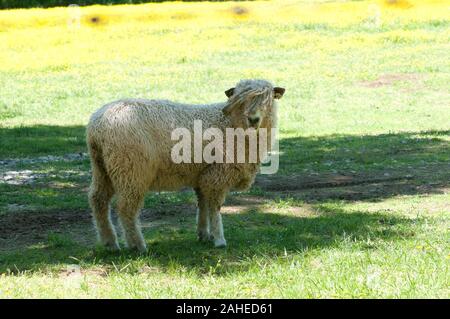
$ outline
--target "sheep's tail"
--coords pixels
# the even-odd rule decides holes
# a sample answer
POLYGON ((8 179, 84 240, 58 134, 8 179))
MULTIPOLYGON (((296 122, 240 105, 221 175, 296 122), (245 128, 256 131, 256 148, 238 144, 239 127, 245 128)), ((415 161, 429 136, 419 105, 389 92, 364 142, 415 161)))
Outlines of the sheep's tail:
POLYGON ((93 178, 93 183, 106 183, 110 184, 111 182, 109 175, 106 169, 101 146, 91 137, 90 137, 88 133, 87 143, 89 154, 91 161, 92 174, 93 178))

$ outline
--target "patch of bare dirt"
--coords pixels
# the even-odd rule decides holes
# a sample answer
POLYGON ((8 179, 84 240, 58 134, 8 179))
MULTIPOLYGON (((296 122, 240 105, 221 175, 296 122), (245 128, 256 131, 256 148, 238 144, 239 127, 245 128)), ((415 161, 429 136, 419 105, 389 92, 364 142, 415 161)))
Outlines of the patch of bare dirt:
POLYGON ((259 175, 256 180, 255 185, 260 187, 264 190, 269 191, 283 191, 313 189, 324 188, 341 187, 348 186, 390 182, 402 180, 409 180, 415 178, 409 174, 405 175, 391 176, 388 172, 387 175, 379 176, 344 175, 332 174, 323 174, 319 177, 314 177, 301 175, 281 176, 259 175))
POLYGON ((5 239, 8 235, 22 233, 34 233, 41 234, 46 231, 53 230, 57 230, 62 228, 66 225, 85 223, 90 222, 90 215, 86 212, 74 211, 76 212, 69 212, 53 213, 19 212, 0 215, 0 239, 5 239))
POLYGON ((421 88, 422 86, 422 77, 418 74, 410 73, 412 74, 385 74, 380 76, 376 79, 372 81, 363 81, 359 83, 363 86, 370 88, 376 88, 384 86, 390 86, 396 83, 400 82, 404 83, 413 84, 421 88))
MULTIPOLYGON (((49 234, 60 234, 68 237, 74 242, 92 246, 95 242, 95 233, 90 212, 89 210, 58 212, 42 212, 31 210, 27 210, 24 206, 21 210, 11 211, 4 214, 0 214, 0 251, 20 248, 39 243, 47 243, 49 234)), ((168 203, 147 209, 143 208, 140 218, 141 224, 144 229, 158 226, 166 223, 168 218, 175 216, 186 216, 186 213, 194 215, 196 210, 193 204, 174 205, 168 203)), ((120 234, 120 227, 117 227, 118 224, 116 215, 113 211, 112 219, 120 234)))
POLYGON ((61 212, 47 212, 25 211, 17 211, 0 215, 0 250, 7 250, 13 248, 25 247, 32 244, 41 243, 47 240, 49 233, 70 235, 69 236, 84 243, 88 240, 88 236, 80 236, 81 233, 85 233, 89 231, 87 227, 91 222, 89 213, 85 211, 61 212))
MULTIPOLYGON (((415 194, 446 193, 450 192, 448 165, 430 165, 421 168, 415 167, 413 171, 388 171, 373 173, 349 174, 322 174, 318 176, 292 175, 288 176, 268 175, 259 175, 256 180, 255 186, 265 191, 264 195, 257 195, 231 194, 222 209, 224 213, 235 213, 256 209, 263 209, 268 200, 279 197, 291 197, 301 199, 306 203, 332 199, 355 200, 379 200, 396 195, 415 194)), ((62 212, 39 212, 31 210, 26 211, 25 206, 18 210, 0 214, 0 251, 16 249, 40 243, 48 244, 48 236, 50 232, 67 236, 75 242, 92 246, 95 242, 95 233, 89 210, 62 212)), ((169 202, 162 202, 151 207, 144 208, 140 217, 143 228, 157 227, 163 224, 179 221, 185 218, 193 218, 196 211, 195 203, 186 203, 175 205, 169 202)), ((301 215, 305 213, 301 208, 291 207, 293 213, 301 215)), ((113 212, 113 223, 117 225, 117 217, 113 212)))
POLYGON ((306 200, 317 201, 332 199, 353 200, 379 200, 387 197, 399 195, 425 194, 436 193, 445 193, 449 190, 448 173, 448 165, 430 165, 427 167, 417 167, 412 170, 394 170, 375 173, 335 174, 322 174, 318 176, 293 175, 289 176, 265 175, 259 175, 254 184, 274 196, 290 196, 306 200), (440 172, 441 176, 435 173, 440 172))
POLYGON ((247 8, 239 6, 237 6, 232 8, 232 12, 237 15, 245 15, 249 13, 249 10, 247 8))
POLYGON ((4 159, 0 160, 0 167, 4 167, 15 166, 18 164, 32 164, 39 163, 58 162, 62 161, 67 162, 86 159, 88 158, 88 153, 71 153, 60 156, 49 155, 31 158, 14 158, 4 159))
POLYGON ((68 264, 65 269, 61 270, 58 275, 59 275, 59 278, 64 278, 77 279, 81 280, 84 275, 90 275, 102 277, 106 277, 107 276, 109 271, 109 267, 105 265, 102 267, 85 269, 80 267, 78 264, 68 264))

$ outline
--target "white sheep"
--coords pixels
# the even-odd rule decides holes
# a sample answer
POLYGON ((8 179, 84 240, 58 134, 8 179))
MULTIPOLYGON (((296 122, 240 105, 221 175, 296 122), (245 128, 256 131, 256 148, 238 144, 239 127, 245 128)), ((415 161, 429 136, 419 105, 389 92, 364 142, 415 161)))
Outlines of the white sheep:
MULTIPOLYGON (((195 191, 198 199, 197 232, 200 240, 213 240, 216 247, 226 246, 220 211, 226 195, 232 189, 248 189, 254 181, 260 164, 260 159, 255 163, 176 163, 172 160, 171 151, 176 142, 171 137, 172 129, 183 127, 192 131, 194 120, 202 120, 203 129, 217 128, 223 132, 228 128, 265 128, 269 130, 276 127, 277 108, 274 99, 281 98, 285 90, 264 80, 242 80, 233 88, 226 91, 228 102, 208 105, 186 105, 164 100, 129 99, 116 101, 102 107, 91 116, 87 129, 87 143, 91 160, 92 172, 92 180, 89 196, 89 200, 98 234, 99 242, 112 250, 119 249, 116 233, 110 219, 109 205, 113 195, 117 194, 117 212, 124 231, 127 247, 143 251, 147 249, 139 226, 138 217, 147 191, 174 191, 184 187, 192 187, 195 191)), ((268 150, 271 146, 270 140, 268 150)))

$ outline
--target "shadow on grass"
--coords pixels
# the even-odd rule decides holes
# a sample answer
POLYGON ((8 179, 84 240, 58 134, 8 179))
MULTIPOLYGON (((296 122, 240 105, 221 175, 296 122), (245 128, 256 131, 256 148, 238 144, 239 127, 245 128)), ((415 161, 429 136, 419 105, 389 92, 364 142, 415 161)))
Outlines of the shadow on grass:
MULTIPOLYGON (((264 197, 269 193, 293 197, 309 202, 319 202, 327 200, 379 200, 399 195, 430 194, 440 194, 450 184, 450 144, 448 140, 450 130, 437 131, 411 132, 365 136, 339 135, 286 138, 280 140, 280 171, 274 175, 258 175, 253 191, 261 189, 264 197)), ((41 177, 29 180, 37 183, 2 184, 1 173, 14 168, 0 167, 0 211, 9 205, 35 207, 34 202, 45 209, 45 194, 49 194, 53 209, 57 209, 58 202, 71 204, 61 206, 61 209, 86 209, 86 202, 81 204, 80 199, 84 198, 89 182, 89 168, 88 159, 57 164, 50 162, 40 166, 49 173, 41 177), (72 187, 60 187, 63 182, 73 183, 72 187), (69 174, 59 174, 58 171, 74 171, 69 174)), ((0 128, 0 160, 6 158, 36 157, 43 155, 63 155, 69 153, 86 152, 85 126, 39 126, 11 128, 0 128)), ((28 169, 26 165, 22 165, 21 169, 28 169)))
MULTIPOLYGON (((50 244, 41 242, 8 252, 0 252, 0 272, 35 271, 60 264, 79 263, 83 266, 105 265, 110 267, 135 260, 137 265, 145 264, 167 270, 174 266, 183 266, 200 274, 213 271, 219 273, 244 270, 253 265, 249 260, 263 256, 274 258, 283 258, 285 252, 300 252, 343 245, 350 240, 362 249, 377 248, 370 245, 368 240, 399 240, 408 236, 414 228, 409 220, 391 216, 387 213, 346 212, 339 209, 326 210, 320 204, 334 199, 357 200, 379 200, 399 195, 443 193, 443 188, 449 187, 450 175, 449 164, 450 144, 446 138, 450 135, 450 131, 430 131, 362 136, 338 135, 329 136, 288 138, 280 140, 280 173, 268 179, 269 186, 273 177, 290 187, 283 189, 266 187, 258 197, 263 198, 277 195, 282 190, 285 195, 299 198, 318 207, 318 213, 309 217, 276 214, 249 208, 251 203, 242 205, 243 214, 227 214, 224 219, 229 246, 226 250, 216 250, 208 244, 196 243, 194 231, 194 218, 189 217, 189 225, 173 223, 145 232, 151 255, 142 257, 131 253, 112 254, 70 241, 53 239, 50 244), (357 184, 333 186, 333 178, 337 176, 360 176, 361 180, 357 184), (294 185, 313 176, 331 183, 325 187, 317 187, 317 183, 300 187, 294 185), (396 173, 400 178, 380 180, 386 174, 396 173), (289 176, 295 176, 294 181, 289 181, 289 176)), ((81 126, 60 127, 56 126, 37 126, 9 129, 0 127, 0 158, 30 157, 48 154, 56 155, 86 151, 84 137, 85 128, 81 126)), ((49 193, 52 197, 50 203, 69 202, 71 210, 86 210, 86 202, 78 204, 80 198, 66 198, 69 193, 56 184, 49 183, 42 185, 38 183, 27 187, 27 203, 31 205, 35 196, 41 200, 49 193), (58 190, 42 193, 41 187, 58 190)), ((5 213, 1 210, 10 205, 22 205, 24 185, 13 185, 2 183, 0 196, 0 225, 5 222, 5 215, 15 214, 13 210, 5 213)), ((73 178, 67 175, 58 178, 73 182, 70 191, 84 196, 88 180, 75 174, 73 178)), ((157 212, 163 216, 180 197, 175 197, 157 212)), ((74 162, 72 169, 86 174, 89 166, 74 162)), ((48 217, 49 222, 41 227, 41 231, 52 232, 56 227, 48 217)), ((54 167, 70 170, 71 162, 54 167)), ((7 235, 7 240, 14 241, 16 236, 12 233, 7 235)), ((43 208, 42 213, 53 214, 55 206, 49 211, 43 208)), ((86 220, 83 227, 93 227, 86 220)), ((126 271, 134 271, 132 264, 126 271)), ((35 211, 31 214, 39 215, 41 211, 35 211)))
POLYGON ((309 202, 320 202, 326 200, 371 200, 375 201, 399 195, 430 194, 442 194, 444 188, 448 188, 450 184, 450 130, 436 131, 408 132, 367 136, 336 135, 316 137, 300 137, 281 139, 280 144, 280 172, 275 175, 259 175, 255 185, 268 192, 282 193, 309 202))
POLYGON ((333 170, 345 172, 363 172, 368 169, 403 168, 418 166, 424 166, 430 163, 450 163, 450 130, 407 132, 373 135, 343 135, 339 134, 320 136, 285 138, 280 141, 280 150, 282 154, 280 158, 280 168, 281 172, 295 173, 304 170, 308 171, 333 170))
POLYGON ((49 269, 62 264, 78 264, 84 269, 99 267, 107 271, 117 271, 127 265, 125 273, 143 272, 148 268, 159 271, 191 271, 199 276, 210 273, 221 274, 247 270, 251 267, 255 267, 255 261, 284 258, 291 253, 305 253, 320 249, 345 246, 351 244, 354 249, 366 250, 375 249, 380 241, 395 241, 414 236, 414 223, 411 219, 394 217, 384 212, 371 213, 357 212, 348 212, 338 209, 329 210, 325 208, 315 207, 313 216, 300 216, 264 213, 256 209, 247 210, 239 214, 228 214, 224 216, 224 224, 229 247, 222 249, 213 248, 212 243, 197 242, 194 230, 194 216, 190 215, 189 222, 181 224, 174 222, 146 231, 145 235, 149 250, 149 254, 141 255, 126 250, 115 253, 80 245, 66 237, 49 237, 47 245, 37 246, 30 246, 19 251, 3 254, 0 263, 0 273, 32 272, 49 269))
POLYGON ((69 153, 73 153, 86 152, 85 131, 85 126, 59 126, 37 125, 36 126, 26 127, 2 128, 0 125, 0 159, 10 158, 35 157, 45 155, 61 155, 69 153))

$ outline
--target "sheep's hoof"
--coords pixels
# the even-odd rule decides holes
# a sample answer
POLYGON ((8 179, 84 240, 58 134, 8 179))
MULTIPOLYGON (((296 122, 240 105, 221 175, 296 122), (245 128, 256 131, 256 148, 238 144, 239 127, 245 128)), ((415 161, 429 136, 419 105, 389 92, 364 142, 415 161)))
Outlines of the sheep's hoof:
POLYGON ((218 239, 214 240, 214 244, 216 248, 221 248, 226 247, 226 241, 223 237, 222 239, 218 239))
POLYGON ((127 243, 127 247, 129 250, 136 251, 140 253, 145 253, 147 252, 147 248, 145 243, 127 243))
POLYGON ((147 248, 146 245, 138 245, 140 246, 136 246, 130 247, 130 249, 138 252, 142 254, 144 254, 147 252, 147 248))
POLYGON ((109 251, 120 251, 120 247, 118 243, 115 241, 113 242, 111 242, 103 243, 103 247, 104 247, 109 251))
POLYGON ((198 234, 198 240, 202 242, 207 242, 213 240, 213 239, 212 235, 208 232, 203 232, 199 231, 198 234))

